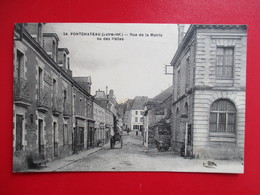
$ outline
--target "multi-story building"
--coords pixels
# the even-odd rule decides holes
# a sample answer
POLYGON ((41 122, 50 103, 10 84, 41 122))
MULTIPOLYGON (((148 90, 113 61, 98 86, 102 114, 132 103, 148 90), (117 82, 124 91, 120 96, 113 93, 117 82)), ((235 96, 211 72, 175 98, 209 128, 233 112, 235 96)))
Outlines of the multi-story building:
POLYGON ((107 94, 103 91, 102 90, 98 90, 97 92, 96 90, 95 99, 96 103, 98 104, 105 109, 105 119, 104 140, 106 144, 109 140, 111 135, 112 132, 113 134, 113 129, 116 121, 114 120, 117 120, 117 114, 116 105, 117 103, 114 96, 114 91, 112 90, 109 91, 109 94, 107 94))
POLYGON ((105 143, 105 129, 106 119, 105 121, 106 113, 106 109, 96 101, 94 101, 93 108, 95 124, 95 140, 97 141, 99 140, 103 143, 105 143))
POLYGON ((109 140, 111 135, 113 135, 114 129, 113 130, 114 126, 114 123, 115 115, 113 115, 113 114, 110 110, 106 109, 105 112, 105 142, 106 144, 109 140))
POLYGON ((142 130, 143 126, 143 114, 145 103, 147 102, 148 98, 149 97, 143 96, 136 96, 133 101, 130 108, 126 111, 128 111, 130 112, 127 112, 127 116, 124 118, 128 118, 126 120, 130 121, 129 122, 129 126, 130 130, 142 130))
POLYGON ((171 86, 153 98, 149 99, 145 104, 145 106, 143 114, 144 120, 143 119, 144 132, 143 136, 144 142, 143 142, 145 147, 154 148, 156 147, 156 141, 164 141, 170 144, 171 132, 171 110, 172 96, 172 92, 173 86, 171 86))
POLYGON ((131 131, 131 110, 133 102, 133 99, 128 99, 126 102, 126 107, 123 118, 123 125, 125 129, 130 129, 131 131))
POLYGON ((77 151, 86 148, 88 133, 86 129, 94 129, 93 112, 93 97, 72 78, 72 74, 69 63, 69 50, 65 48, 58 48, 59 40, 58 36, 54 33, 42 33, 44 24, 31 24, 15 25, 14 38, 14 125, 13 133, 14 135, 13 144, 13 167, 15 172, 23 169, 28 168, 30 160, 34 154, 42 156, 46 159, 51 160, 55 158, 61 158, 65 156, 71 155, 73 151, 77 151))
POLYGON ((180 152, 182 147, 185 151, 185 155, 207 158, 243 158, 244 146, 245 124, 245 109, 246 53, 247 26, 242 25, 191 25, 183 38, 184 25, 179 25, 179 46, 171 62, 173 69, 173 79, 172 112, 173 117, 172 132, 172 141, 173 149, 180 152))
POLYGON ((86 149, 94 147, 94 126, 93 105, 94 97, 90 95, 91 91, 91 78, 89 77, 73 77, 73 79, 77 85, 78 87, 74 87, 73 96, 73 102, 72 104, 74 109, 73 112, 73 126, 75 134, 74 141, 75 145, 74 149, 74 153, 80 150, 86 149))

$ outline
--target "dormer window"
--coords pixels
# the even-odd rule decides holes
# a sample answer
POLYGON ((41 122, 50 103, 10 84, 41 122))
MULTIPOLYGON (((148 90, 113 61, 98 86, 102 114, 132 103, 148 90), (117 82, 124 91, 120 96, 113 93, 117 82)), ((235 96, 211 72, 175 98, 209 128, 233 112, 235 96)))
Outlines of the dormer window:
POLYGON ((38 29, 37 40, 40 45, 41 45, 42 39, 42 24, 40 23, 38 23, 38 29))
POLYGON ((68 61, 67 64, 68 65, 67 69, 70 70, 70 58, 68 56, 67 61, 68 61))
POLYGON ((56 62, 56 44, 54 40, 53 39, 52 48, 52 55, 54 56, 52 56, 55 62, 56 62))
POLYGON ((66 54, 64 54, 63 57, 64 67, 66 67, 66 54))

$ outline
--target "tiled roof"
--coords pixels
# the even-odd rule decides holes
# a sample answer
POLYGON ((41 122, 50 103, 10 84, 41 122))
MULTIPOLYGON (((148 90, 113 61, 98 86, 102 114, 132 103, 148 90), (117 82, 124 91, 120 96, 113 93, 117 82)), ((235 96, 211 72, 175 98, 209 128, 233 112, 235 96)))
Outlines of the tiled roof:
POLYGON ((144 108, 145 103, 147 102, 148 98, 147 96, 136 96, 133 103, 132 110, 143 110, 144 108))
POLYGON ((170 86, 170 87, 166 89, 159 94, 155 96, 155 97, 150 100, 153 102, 155 102, 160 103, 167 99, 170 95, 172 95, 173 90, 173 86, 170 86))
POLYGON ((134 100, 132 99, 128 99, 126 103, 127 103, 127 106, 126 111, 130 111, 132 108, 134 100))

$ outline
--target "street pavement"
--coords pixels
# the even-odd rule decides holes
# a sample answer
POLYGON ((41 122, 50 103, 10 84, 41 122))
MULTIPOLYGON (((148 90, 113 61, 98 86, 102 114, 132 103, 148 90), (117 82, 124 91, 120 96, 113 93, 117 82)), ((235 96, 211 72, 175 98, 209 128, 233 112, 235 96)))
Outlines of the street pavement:
POLYGON ((124 131, 123 140, 123 146, 121 150, 119 144, 115 145, 115 149, 110 149, 109 143, 107 144, 101 148, 101 147, 94 148, 71 156, 48 163, 46 168, 30 170, 28 172, 71 172, 94 171, 94 172, 101 171, 121 171, 125 172, 132 171, 159 171, 164 172, 168 171, 181 172, 201 172, 242 173, 243 171, 243 166, 241 162, 242 161, 230 160, 195 159, 185 159, 177 155, 172 151, 160 152, 156 149, 147 149, 142 146, 142 137, 139 133, 138 137, 133 131, 128 136, 124 131), (218 166, 212 166, 208 167, 202 166, 209 161, 207 160, 213 161, 218 166))

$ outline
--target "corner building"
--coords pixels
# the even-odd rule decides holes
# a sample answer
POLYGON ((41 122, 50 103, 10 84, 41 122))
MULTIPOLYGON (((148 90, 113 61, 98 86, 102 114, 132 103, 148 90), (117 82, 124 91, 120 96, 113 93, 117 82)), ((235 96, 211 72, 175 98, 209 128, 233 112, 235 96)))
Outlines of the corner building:
POLYGON ((171 62, 173 69, 173 89, 172 112, 173 116, 172 131, 172 145, 174 150, 180 153, 184 146, 186 154, 197 158, 238 159, 243 158, 244 150, 245 120, 245 95, 246 73, 246 49, 247 27, 243 25, 191 25, 183 39, 183 25, 179 25, 179 46, 171 62))

